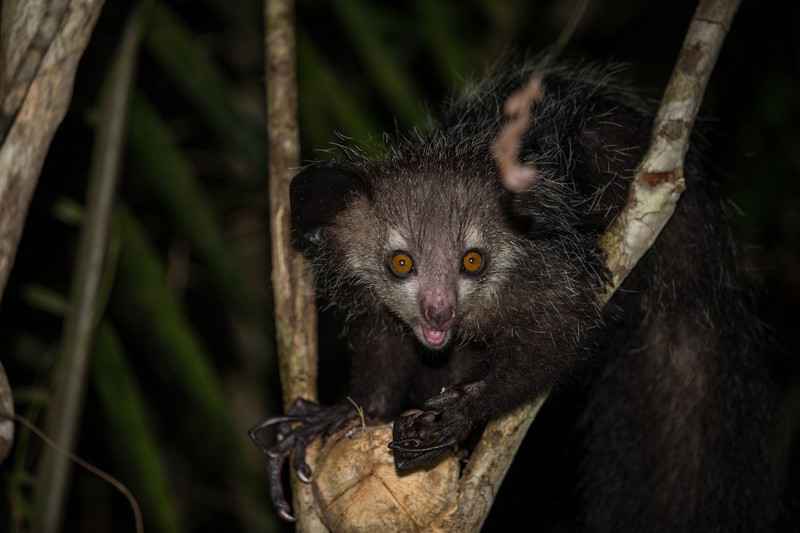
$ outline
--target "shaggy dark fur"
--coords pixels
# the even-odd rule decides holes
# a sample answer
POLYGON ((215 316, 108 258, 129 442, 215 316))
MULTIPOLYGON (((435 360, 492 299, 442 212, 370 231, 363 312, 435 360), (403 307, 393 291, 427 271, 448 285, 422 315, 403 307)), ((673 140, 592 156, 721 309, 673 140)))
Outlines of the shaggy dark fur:
MULTIPOLYGON (((339 161, 314 164, 304 169, 292 183, 292 219, 302 251, 312 260, 321 299, 340 312, 354 356, 351 395, 373 420, 395 421, 394 454, 400 470, 427 464, 483 426, 486 421, 555 386, 562 402, 570 399, 569 387, 580 388, 576 448, 579 463, 571 502, 578 506, 573 519, 560 519, 565 527, 601 531, 771 531, 780 527, 780 481, 773 455, 775 397, 767 359, 760 348, 760 327, 738 278, 734 246, 724 222, 721 201, 691 152, 685 168, 687 189, 662 236, 603 310, 594 301, 606 275, 596 243, 624 203, 630 178, 648 143, 652 115, 647 105, 610 82, 610 69, 550 70, 544 76, 545 99, 531 109, 532 127, 523 139, 522 161, 535 164, 539 176, 529 190, 515 196, 502 188, 488 149, 502 123, 503 100, 530 77, 531 67, 491 76, 445 107, 439 127, 407 138, 388 139, 383 155, 368 158, 355 149, 344 150, 339 161)), ((280 429, 284 439, 271 450, 282 458, 321 431, 333 431, 353 415, 342 408, 321 408, 301 402, 292 413, 307 421, 305 432, 280 429)), ((551 436, 534 424, 533 438, 547 439, 551 436)), ((308 467, 299 463, 300 475, 309 476, 308 467)), ((288 510, 280 493, 276 504, 288 510)), ((531 473, 534 483, 548 484, 531 473)))

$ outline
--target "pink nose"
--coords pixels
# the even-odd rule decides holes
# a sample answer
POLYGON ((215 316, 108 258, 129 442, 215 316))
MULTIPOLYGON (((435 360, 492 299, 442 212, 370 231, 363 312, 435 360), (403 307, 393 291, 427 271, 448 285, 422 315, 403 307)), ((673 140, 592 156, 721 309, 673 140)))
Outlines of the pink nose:
POLYGON ((446 304, 441 300, 436 303, 436 305, 426 306, 424 310, 424 315, 430 326, 435 329, 440 330, 444 330, 448 328, 452 322, 456 314, 455 306, 446 304))

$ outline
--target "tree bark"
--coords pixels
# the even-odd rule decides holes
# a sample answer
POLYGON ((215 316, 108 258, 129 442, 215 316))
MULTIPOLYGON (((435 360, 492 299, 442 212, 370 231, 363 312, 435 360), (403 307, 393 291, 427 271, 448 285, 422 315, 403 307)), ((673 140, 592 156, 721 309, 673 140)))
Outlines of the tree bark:
MULTIPOLYGON (((269 148, 269 181, 272 251, 272 272, 277 340, 284 409, 288 409, 293 401, 300 397, 317 402, 317 319, 313 288, 313 279, 309 266, 292 247, 290 224, 289 185, 294 172, 299 165, 299 142, 297 120, 296 60, 294 18, 294 3, 290 0, 267 0, 265 4, 265 44, 267 95, 267 121, 269 148)), ((293 509, 298 520, 297 529, 302 532, 326 531, 313 508, 314 501, 310 485, 300 482, 296 475, 292 475, 293 509)), ((307 450, 307 462, 314 467, 319 447, 318 443, 307 450)))
POLYGON ((606 303, 655 240, 674 212, 678 199, 685 188, 683 164, 693 126, 702 101, 705 89, 731 23, 739 5, 739 0, 701 0, 691 22, 653 125, 650 147, 639 166, 630 189, 627 204, 598 245, 607 253, 606 263, 613 276, 600 300, 606 303))
POLYGON ((22 232, 30 201, 52 139, 69 106, 77 65, 85 49, 103 4, 103 0, 5 0, 2 13, 0 73, 0 203, 0 299, 8 278, 22 232))
MULTIPOLYGON (((2 14, 0 30, 0 303, 11 270, 23 229, 30 202, 52 139, 69 106, 78 63, 87 45, 103 4, 103 0, 5 0, 2 4, 2 14)), ((2 415, 13 416, 13 402, 5 373, 0 366, 0 388, 2 392, 2 415)), ((11 445, 14 424, 7 420, 0 427, 0 448, 11 445)))

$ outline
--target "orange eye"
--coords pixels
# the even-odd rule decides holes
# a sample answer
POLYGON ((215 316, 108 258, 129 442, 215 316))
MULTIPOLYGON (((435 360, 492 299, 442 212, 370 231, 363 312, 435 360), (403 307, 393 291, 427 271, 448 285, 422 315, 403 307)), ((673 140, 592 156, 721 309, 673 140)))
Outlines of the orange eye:
POLYGON ((473 250, 466 253, 463 259, 463 268, 466 273, 471 274, 477 274, 481 272, 484 266, 484 262, 482 254, 477 251, 473 250))
POLYGON ((403 252, 396 252, 392 257, 390 261, 390 266, 392 273, 400 277, 404 277, 410 274, 413 269, 413 261, 409 255, 403 252))

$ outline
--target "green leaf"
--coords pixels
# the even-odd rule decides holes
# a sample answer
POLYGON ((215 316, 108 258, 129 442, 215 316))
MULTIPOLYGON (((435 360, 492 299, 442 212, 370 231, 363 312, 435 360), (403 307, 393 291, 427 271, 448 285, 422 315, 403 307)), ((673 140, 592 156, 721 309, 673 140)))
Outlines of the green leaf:
POLYGON ((244 115, 234 104, 236 99, 227 86, 224 76, 214 61, 183 22, 162 2, 158 2, 153 12, 145 42, 146 49, 152 54, 162 69, 163 73, 175 83, 218 134, 219 139, 235 151, 243 155, 256 175, 260 175, 266 166, 263 126, 260 121, 247 121, 244 115))
MULTIPOLYGON (((200 183, 192 166, 179 149, 171 131, 159 116, 158 112, 142 94, 138 92, 133 99, 130 117, 130 143, 138 161, 146 167, 145 175, 151 188, 162 202, 170 216, 199 258, 211 271, 222 296, 251 324, 264 329, 270 321, 262 305, 251 291, 245 290, 246 284, 233 259, 233 254, 227 245, 218 216, 200 183)), ((263 338, 269 338, 267 330, 262 330, 263 338)), ((266 347, 267 342, 261 339, 266 347)))
POLYGON ((152 524, 153 530, 167 533, 185 531, 164 463, 158 452, 157 440, 148 422, 147 411, 139 385, 135 380, 122 345, 109 321, 103 321, 97 331, 92 369, 92 379, 109 427, 108 438, 117 457, 124 458, 124 468, 136 478, 136 495, 147 523, 152 524))

